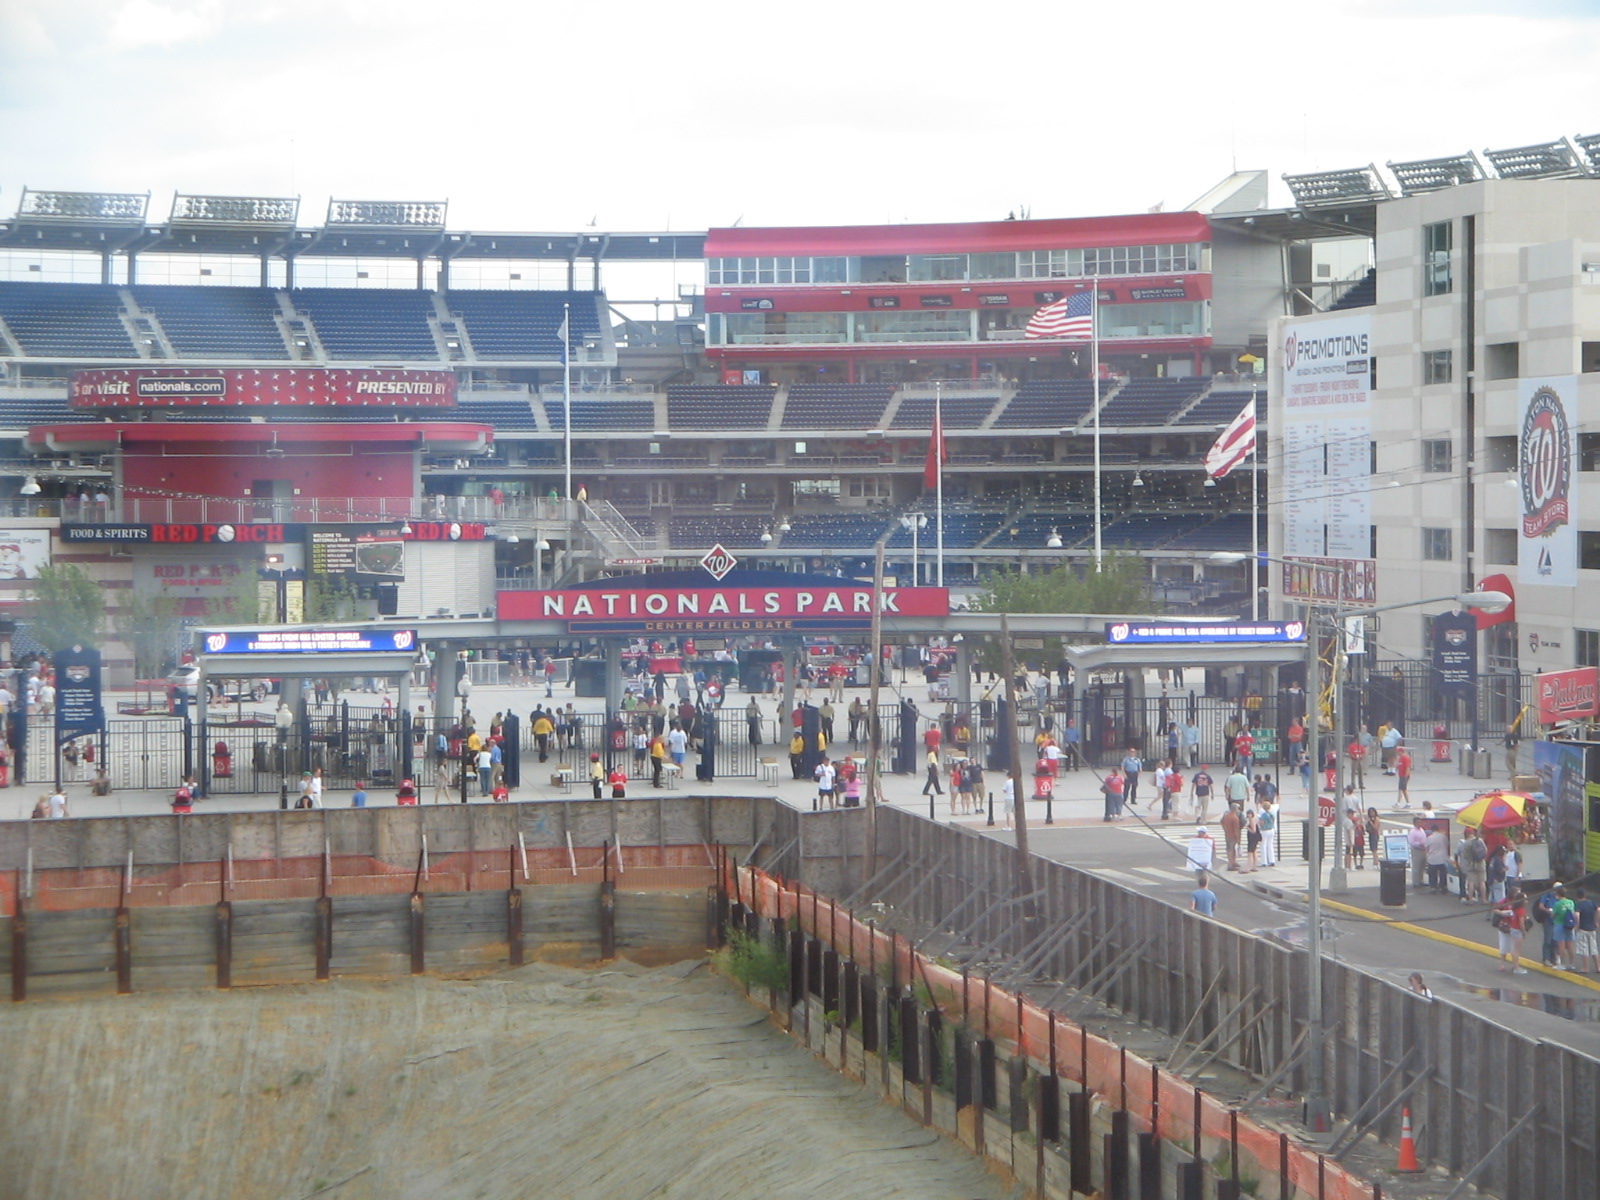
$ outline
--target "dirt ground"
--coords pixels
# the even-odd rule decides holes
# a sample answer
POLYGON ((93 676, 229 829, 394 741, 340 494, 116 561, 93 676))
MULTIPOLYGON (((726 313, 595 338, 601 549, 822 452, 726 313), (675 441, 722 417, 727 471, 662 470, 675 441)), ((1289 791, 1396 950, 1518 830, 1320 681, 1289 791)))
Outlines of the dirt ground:
POLYGON ((998 1198, 1019 1196, 965 1153, 827 1069, 777 1031, 730 984, 696 962, 651 970, 624 962, 591 971, 536 965, 469 982, 431 978, 31 1002, 0 1011, 0 1200, 300 1197, 549 1200, 682 1198, 998 1198))

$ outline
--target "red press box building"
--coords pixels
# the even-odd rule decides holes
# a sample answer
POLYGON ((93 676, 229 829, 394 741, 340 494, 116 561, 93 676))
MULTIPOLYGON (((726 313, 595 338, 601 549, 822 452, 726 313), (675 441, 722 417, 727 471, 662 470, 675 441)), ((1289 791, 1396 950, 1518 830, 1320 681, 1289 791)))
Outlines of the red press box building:
POLYGON ((1087 347, 1054 345, 1024 338, 1027 321, 1041 306, 1097 284, 1102 361, 1109 372, 1194 376, 1234 368, 1237 354, 1248 347, 1229 326, 1220 342, 1213 327, 1213 244, 1221 233, 1222 288, 1239 308, 1257 308, 1263 297, 1248 294, 1247 277, 1260 272, 1259 254, 1234 231, 1217 231, 1204 213, 1178 212, 1081 219, 1021 220, 958 224, 712 229, 707 235, 707 355, 722 365, 724 382, 904 379, 922 365, 928 374, 949 377, 954 359, 974 378, 994 373, 1022 379, 1081 374, 1088 369, 1087 347))

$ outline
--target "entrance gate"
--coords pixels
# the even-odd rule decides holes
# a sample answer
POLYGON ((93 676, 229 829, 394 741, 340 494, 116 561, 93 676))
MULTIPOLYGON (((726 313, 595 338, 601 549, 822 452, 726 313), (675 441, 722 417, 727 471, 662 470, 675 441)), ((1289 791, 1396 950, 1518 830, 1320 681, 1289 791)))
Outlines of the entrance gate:
MULTIPOLYGON (((93 764, 82 760, 75 769, 62 765, 62 780, 80 783, 93 779, 98 765, 104 765, 114 789, 158 789, 175 791, 183 776, 185 723, 181 717, 161 716, 108 720, 104 741, 87 738, 77 739, 80 751, 94 740, 96 759, 100 759, 104 745, 104 760, 93 764)), ((56 767, 52 749, 54 730, 49 718, 34 718, 27 730, 26 779, 44 784, 54 780, 56 767)))

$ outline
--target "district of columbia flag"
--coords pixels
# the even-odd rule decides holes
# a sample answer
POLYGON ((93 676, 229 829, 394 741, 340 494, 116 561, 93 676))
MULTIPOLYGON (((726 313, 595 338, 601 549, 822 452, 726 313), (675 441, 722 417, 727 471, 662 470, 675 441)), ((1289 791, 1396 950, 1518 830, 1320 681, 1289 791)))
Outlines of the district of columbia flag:
POLYGON ((1209 478, 1218 479, 1226 476, 1250 455, 1256 448, 1255 400, 1254 396, 1224 430, 1204 457, 1204 468, 1209 478))
POLYGON ((925 488, 931 490, 936 489, 943 464, 947 461, 948 456, 942 424, 942 415, 936 412, 925 464, 924 477, 925 488))
POLYGON ((1094 298, 1091 291, 1081 291, 1041 307, 1031 317, 1025 329, 1026 339, 1065 338, 1088 340, 1094 336, 1093 321, 1094 298))

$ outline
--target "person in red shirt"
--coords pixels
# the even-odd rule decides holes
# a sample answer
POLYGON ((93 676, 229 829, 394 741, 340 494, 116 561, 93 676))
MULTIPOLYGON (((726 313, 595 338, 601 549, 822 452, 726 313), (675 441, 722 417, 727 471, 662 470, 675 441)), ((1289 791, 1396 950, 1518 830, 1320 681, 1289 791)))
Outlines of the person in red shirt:
POLYGON ((1365 782, 1364 775, 1364 766, 1367 750, 1358 737, 1352 737, 1346 748, 1346 752, 1351 764, 1353 781, 1358 789, 1364 791, 1365 782))
POLYGON ((1521 948, 1527 921, 1527 904, 1523 892, 1518 888, 1513 888, 1506 898, 1494 906, 1493 917, 1499 940, 1499 956, 1503 964, 1497 969, 1503 973, 1526 974, 1528 970, 1520 966, 1521 948))
POLYGON ((1398 808, 1410 808, 1408 786, 1412 771, 1413 759, 1409 750, 1402 745, 1399 749, 1395 762, 1395 769, 1398 785, 1398 808))
POLYGON ((1248 727, 1239 732, 1234 741, 1235 756, 1241 770, 1248 776, 1251 772, 1253 764, 1253 753, 1254 739, 1248 727))
POLYGON ((626 785, 629 777, 620 765, 613 768, 608 777, 608 781, 612 787, 612 799, 626 799, 626 785))
POLYGON ((942 733, 937 722, 931 722, 924 736, 925 748, 932 753, 938 753, 942 740, 942 733))

